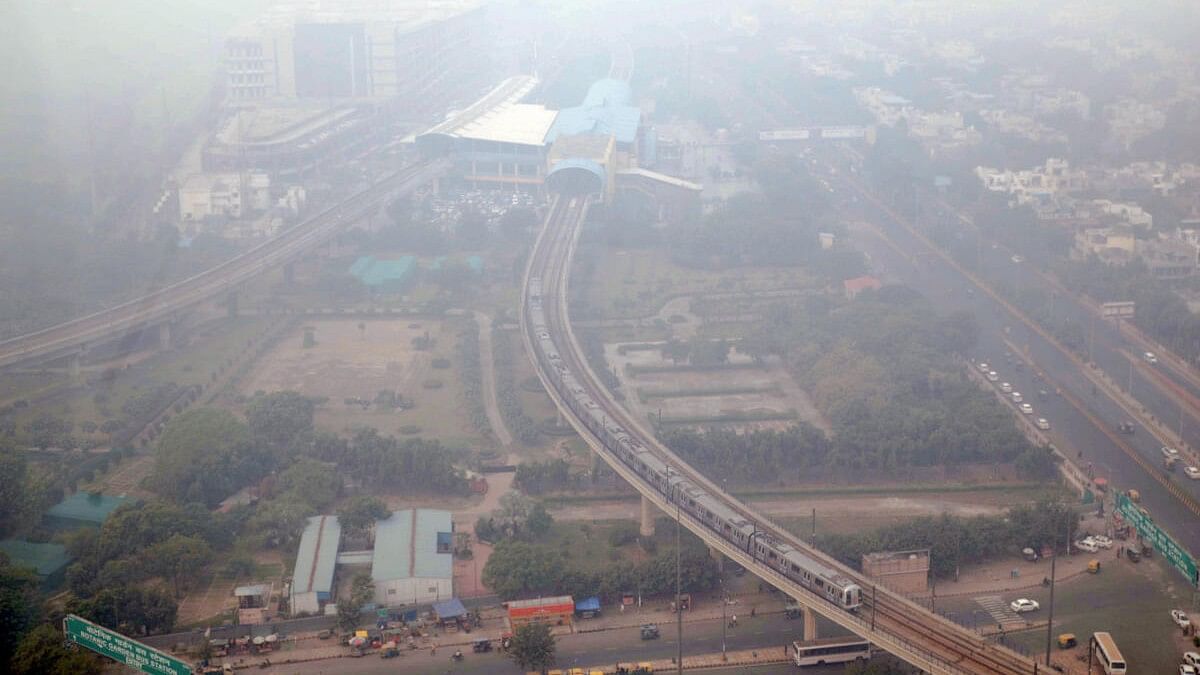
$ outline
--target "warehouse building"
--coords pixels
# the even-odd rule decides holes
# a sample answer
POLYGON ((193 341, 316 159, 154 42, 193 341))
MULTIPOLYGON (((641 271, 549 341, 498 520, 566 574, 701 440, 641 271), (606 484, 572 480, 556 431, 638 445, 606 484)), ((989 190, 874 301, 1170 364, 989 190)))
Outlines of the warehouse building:
POLYGON ((290 604, 292 616, 302 613, 316 614, 321 612, 324 603, 330 600, 332 596, 334 575, 340 542, 341 528, 337 517, 330 515, 310 517, 301 538, 294 569, 290 595, 290 604))
POLYGON ((394 512, 391 516, 376 523, 371 575, 375 585, 375 603, 381 606, 388 607, 428 603, 451 599, 453 595, 453 523, 450 511, 429 509, 407 509, 394 512))

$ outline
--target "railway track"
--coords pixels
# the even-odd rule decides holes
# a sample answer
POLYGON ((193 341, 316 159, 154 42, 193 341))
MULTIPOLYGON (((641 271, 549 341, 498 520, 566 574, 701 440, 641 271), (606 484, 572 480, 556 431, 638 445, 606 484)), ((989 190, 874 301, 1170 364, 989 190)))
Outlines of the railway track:
MULTIPOLYGON (((672 467, 766 532, 853 578, 864 590, 863 606, 856 615, 845 611, 758 562, 686 513, 676 516, 705 541, 824 616, 854 632, 870 638, 881 647, 932 673, 1036 673, 1035 663, 1009 650, 987 642, 977 635, 930 612, 901 596, 873 587, 869 580, 815 549, 730 496, 659 443, 649 429, 612 398, 586 363, 570 325, 567 303, 570 265, 581 224, 587 213, 587 198, 562 196, 555 198, 528 264, 522 302, 528 302, 528 279, 540 277, 547 323, 560 339, 560 356, 576 374, 578 380, 613 419, 672 467)), ((537 358, 534 365, 551 396, 571 422, 613 468, 655 504, 669 513, 674 510, 657 491, 602 445, 565 404, 537 358)), ((536 354, 529 335, 528 319, 523 311, 522 330, 530 354, 536 354)))
POLYGON ((194 276, 117 306, 45 329, 0 342, 0 368, 41 357, 54 358, 117 335, 134 331, 228 290, 268 269, 287 263, 380 206, 395 191, 408 188, 442 168, 439 162, 426 162, 407 167, 254 248, 194 276))

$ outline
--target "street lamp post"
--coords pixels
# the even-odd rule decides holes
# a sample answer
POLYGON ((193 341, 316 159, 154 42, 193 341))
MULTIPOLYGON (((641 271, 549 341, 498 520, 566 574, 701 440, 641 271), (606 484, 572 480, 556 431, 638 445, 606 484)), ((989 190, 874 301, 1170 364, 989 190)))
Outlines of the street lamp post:
POLYGON ((1057 556, 1052 556, 1051 561, 1049 609, 1046 638, 1046 651, 1045 664, 1049 668, 1051 658, 1052 632, 1054 612, 1055 573, 1057 556))
POLYGON ((682 656, 682 618, 681 595, 681 559, 680 538, 681 516, 679 499, 676 497, 676 586, 675 609, 677 616, 677 671, 678 675, 683 675, 682 656))
POLYGON ((723 569, 719 573, 720 599, 722 611, 722 617, 721 621, 722 629, 722 661, 727 661, 727 652, 726 635, 727 631, 726 616, 726 604, 727 604, 725 591, 723 583, 723 569))

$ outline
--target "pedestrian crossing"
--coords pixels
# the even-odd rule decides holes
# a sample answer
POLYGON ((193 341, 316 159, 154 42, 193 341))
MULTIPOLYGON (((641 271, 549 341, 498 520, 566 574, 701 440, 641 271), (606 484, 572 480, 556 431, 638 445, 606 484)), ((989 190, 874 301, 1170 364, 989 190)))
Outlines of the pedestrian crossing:
POLYGON ((976 596, 972 599, 983 608, 992 618, 998 625, 1017 624, 1024 624, 1023 620, 1017 613, 1013 612, 1008 603, 999 595, 976 596))

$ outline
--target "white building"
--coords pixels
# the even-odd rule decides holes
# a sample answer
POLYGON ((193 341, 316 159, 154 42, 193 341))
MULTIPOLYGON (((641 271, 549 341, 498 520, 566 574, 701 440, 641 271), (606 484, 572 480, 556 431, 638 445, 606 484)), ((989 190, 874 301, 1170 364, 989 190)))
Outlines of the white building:
POLYGON ((337 516, 323 515, 309 518, 299 545, 290 591, 290 611, 293 616, 301 613, 316 614, 320 612, 323 603, 332 598, 333 580, 340 543, 341 528, 337 516))
POLYGON ((269 177, 262 173, 233 174, 199 174, 189 177, 179 189, 180 221, 185 224, 201 222, 212 216, 239 219, 252 212, 263 211, 271 206, 269 177))
POLYGON ((450 512, 430 509, 409 509, 394 512, 389 518, 377 521, 371 574, 375 587, 375 601, 379 606, 390 607, 434 602, 453 598, 453 522, 450 512))

